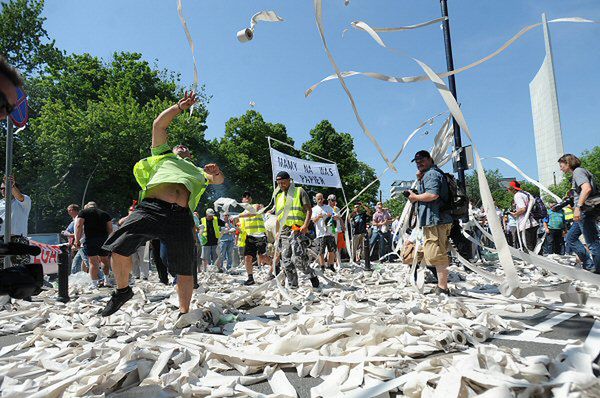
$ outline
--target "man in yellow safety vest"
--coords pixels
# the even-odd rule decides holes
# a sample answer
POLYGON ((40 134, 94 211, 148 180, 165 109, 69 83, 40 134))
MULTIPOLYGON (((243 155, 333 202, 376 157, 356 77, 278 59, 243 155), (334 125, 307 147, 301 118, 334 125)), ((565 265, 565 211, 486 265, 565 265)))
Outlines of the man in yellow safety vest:
POLYGON ((276 206, 277 230, 280 236, 280 243, 281 261, 284 267, 289 287, 298 288, 298 280, 297 269, 301 270, 304 274, 309 275, 311 283, 314 288, 319 287, 319 281, 314 271, 310 266, 307 252, 307 248, 310 242, 306 235, 312 215, 312 206, 309 196, 302 187, 291 187, 291 182, 289 174, 283 170, 276 175, 276 180, 281 191, 275 198, 276 206))
POLYGON ((203 265, 203 271, 206 273, 209 263, 215 264, 217 267, 219 272, 222 272, 222 268, 218 262, 219 258, 217 250, 220 236, 221 238, 220 227, 225 226, 225 224, 222 220, 215 216, 215 211, 209 208, 206 212, 206 217, 201 218, 201 237, 202 249, 201 254, 203 265))
MULTIPOLYGON (((255 284, 253 273, 253 263, 255 258, 258 257, 259 264, 267 264, 271 266, 270 279, 274 278, 271 259, 267 254, 267 244, 268 244, 264 219, 262 214, 254 214, 246 210, 239 215, 240 239, 243 240, 239 243, 244 249, 244 262, 248 277, 244 284, 247 286, 255 284)), ((252 204, 252 197, 250 192, 246 191, 242 197, 242 203, 252 204)), ((256 211, 260 210, 263 206, 259 204, 253 206, 256 211)))

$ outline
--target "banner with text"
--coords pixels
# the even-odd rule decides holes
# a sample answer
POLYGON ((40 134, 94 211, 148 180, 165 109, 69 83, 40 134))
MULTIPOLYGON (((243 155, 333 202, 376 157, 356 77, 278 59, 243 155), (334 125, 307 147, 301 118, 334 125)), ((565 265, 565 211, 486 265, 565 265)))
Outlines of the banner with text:
POLYGON ((341 180, 336 163, 323 163, 310 161, 297 158, 283 153, 271 148, 271 157, 273 176, 273 180, 280 171, 286 171, 297 184, 329 187, 342 188, 341 180))

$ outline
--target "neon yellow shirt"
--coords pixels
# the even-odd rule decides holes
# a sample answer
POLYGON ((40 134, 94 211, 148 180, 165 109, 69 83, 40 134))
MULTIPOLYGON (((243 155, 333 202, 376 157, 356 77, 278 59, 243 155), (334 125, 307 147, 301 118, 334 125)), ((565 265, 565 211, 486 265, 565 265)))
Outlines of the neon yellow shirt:
POLYGON ((134 165, 134 175, 138 183, 142 189, 139 199, 143 200, 148 190, 161 184, 169 183, 180 184, 184 185, 190 193, 188 204, 191 211, 195 210, 207 186, 207 174, 203 169, 198 167, 189 159, 183 159, 172 153, 170 146, 166 143, 160 146, 151 148, 152 156, 141 160, 134 165))

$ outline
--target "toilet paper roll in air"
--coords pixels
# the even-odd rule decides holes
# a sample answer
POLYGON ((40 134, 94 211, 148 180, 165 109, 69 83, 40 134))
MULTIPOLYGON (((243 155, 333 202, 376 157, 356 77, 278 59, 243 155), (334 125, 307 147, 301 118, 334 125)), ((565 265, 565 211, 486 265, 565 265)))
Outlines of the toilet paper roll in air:
POLYGON ((244 29, 237 32, 237 39, 241 42, 247 42, 253 39, 253 32, 251 29, 247 28, 244 29))

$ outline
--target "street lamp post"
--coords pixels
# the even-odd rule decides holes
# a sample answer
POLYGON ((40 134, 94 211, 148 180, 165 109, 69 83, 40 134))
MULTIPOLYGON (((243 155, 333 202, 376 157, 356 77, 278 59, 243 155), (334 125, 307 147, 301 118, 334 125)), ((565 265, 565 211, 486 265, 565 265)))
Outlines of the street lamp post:
MULTIPOLYGON (((455 161, 456 171, 458 175, 458 182, 459 188, 464 195, 466 192, 465 167, 466 163, 465 156, 462 146, 460 127, 454 118, 452 120, 454 140, 454 146, 455 152, 459 154, 459 162, 455 161)), ((440 0, 442 16, 446 18, 442 23, 444 37, 446 56, 447 67, 448 71, 454 70, 453 58, 448 13, 447 0, 440 0)), ((455 79, 455 75, 450 75, 448 78, 449 88, 452 95, 457 99, 455 79)))

